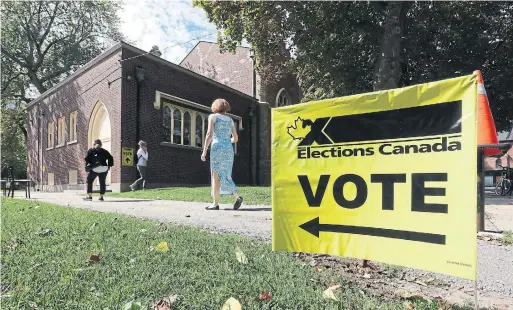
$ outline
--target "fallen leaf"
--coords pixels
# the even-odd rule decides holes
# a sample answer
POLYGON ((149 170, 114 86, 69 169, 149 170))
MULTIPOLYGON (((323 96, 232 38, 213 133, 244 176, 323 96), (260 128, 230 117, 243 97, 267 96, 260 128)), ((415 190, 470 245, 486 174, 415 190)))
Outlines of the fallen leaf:
POLYGON ((464 288, 464 286, 460 286, 456 289, 461 290, 465 289, 464 288))
POLYGON ((162 253, 165 253, 169 251, 168 245, 167 242, 163 241, 161 242, 155 247, 155 251, 162 253))
POLYGON ((44 229, 36 233, 36 235, 42 236, 45 237, 43 236, 48 236, 52 234, 54 232, 49 228, 45 228, 47 229, 44 229))
POLYGON ((337 301, 339 301, 334 294, 334 290, 335 290, 341 287, 341 285, 335 285, 330 287, 323 292, 323 298, 327 299, 331 299, 337 301))
POLYGON ((147 229, 141 229, 140 232, 143 233, 147 231, 147 229))
POLYGON ((314 259, 313 259, 309 262, 310 266, 315 267, 317 265, 317 261, 314 259))
POLYGON ((169 302, 165 300, 160 300, 156 302, 153 307, 153 310, 171 310, 171 306, 169 302))
POLYGON ((265 292, 260 294, 255 298, 258 300, 269 300, 273 297, 272 296, 270 293, 265 293, 265 292))
POLYGON ((167 296, 167 301, 171 304, 172 304, 178 300, 178 296, 176 295, 172 295, 168 297, 167 296))
POLYGON ((320 266, 316 266, 315 265, 314 270, 318 271, 322 271, 322 268, 320 266))
POLYGON ((430 283, 434 282, 435 280, 435 278, 427 278, 424 282, 429 284, 430 283))
POLYGON ((36 209, 40 207, 41 206, 37 205, 33 208, 36 209))
POLYGON ((421 281, 415 281, 415 283, 416 283, 423 286, 427 286, 427 284, 421 281))
POLYGON ((371 277, 371 275, 367 273, 366 272, 363 276, 363 278, 370 279, 371 277))
POLYGON ((25 243, 21 240, 17 238, 16 238, 12 240, 12 241, 8 246, 7 244, 7 249, 11 250, 12 251, 16 250, 19 246, 24 244, 25 243))
POLYGON ((452 306, 446 301, 444 300, 440 297, 436 297, 434 300, 436 301, 437 305, 439 308, 439 310, 452 310, 452 306))
POLYGON ((91 225, 90 230, 94 230, 94 229, 98 224, 99 223, 95 222, 91 225))
POLYGON ((404 305, 406 309, 411 310, 415 309, 414 305, 410 302, 406 301, 402 304, 404 305))
POLYGON ((232 297, 230 297, 223 305, 221 310, 241 310, 242 308, 242 307, 239 301, 232 297))
POLYGON ((136 302, 133 301, 126 303, 123 309, 124 310, 142 310, 142 306, 140 302, 136 302))
POLYGON ((246 255, 245 255, 239 247, 236 247, 236 252, 235 250, 236 257, 239 262, 239 263, 243 264, 247 264, 248 262, 246 255))
POLYGON ((101 253, 97 253, 99 254, 92 254, 89 259, 88 262, 89 266, 90 265, 100 262, 101 258, 101 253))

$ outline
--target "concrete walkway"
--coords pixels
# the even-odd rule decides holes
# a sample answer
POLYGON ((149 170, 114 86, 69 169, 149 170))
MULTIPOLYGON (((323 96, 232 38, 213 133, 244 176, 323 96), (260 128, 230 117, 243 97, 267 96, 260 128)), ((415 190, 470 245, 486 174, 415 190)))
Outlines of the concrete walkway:
MULTIPOLYGON (((32 199, 78 208, 104 212, 112 212, 162 221, 195 226, 218 231, 242 234, 271 241, 271 207, 263 205, 251 206, 244 205, 241 209, 235 212, 231 209, 232 205, 222 205, 219 212, 204 210, 208 203, 172 201, 164 200, 145 200, 125 198, 113 198, 106 196, 104 202, 96 201, 97 197, 91 202, 82 200, 83 196, 76 193, 54 193, 32 192, 32 199)), ((513 197, 500 197, 487 195, 485 199, 486 204, 485 213, 485 230, 492 232, 513 231, 513 197)), ((17 197, 24 197, 20 192, 17 197)))
POLYGON ((132 216, 179 224, 183 224, 220 232, 241 234, 269 241, 271 240, 271 206, 248 206, 244 205, 237 211, 232 210, 232 205, 220 205, 221 211, 208 211, 204 209, 209 203, 188 202, 161 200, 146 200, 108 197, 107 192, 104 202, 97 201, 97 196, 93 196, 93 201, 84 201, 81 195, 74 193, 54 193, 34 192, 31 196, 32 200, 37 200, 82 209, 86 209, 95 211, 120 213, 132 216))

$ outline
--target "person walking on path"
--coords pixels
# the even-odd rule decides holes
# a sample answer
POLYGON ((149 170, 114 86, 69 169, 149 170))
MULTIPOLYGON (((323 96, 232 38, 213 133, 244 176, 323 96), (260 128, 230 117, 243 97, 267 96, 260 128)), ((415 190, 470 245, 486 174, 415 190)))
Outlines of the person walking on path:
POLYGON ((86 171, 88 171, 87 182, 87 197, 83 199, 87 201, 92 201, 92 188, 94 180, 98 177, 100 185, 100 196, 99 201, 104 201, 104 196, 106 189, 106 178, 109 170, 114 164, 113 158, 111 154, 106 150, 102 148, 102 143, 99 139, 94 141, 93 148, 89 149, 87 153, 85 158, 86 164, 86 171))
POLYGON ((148 152, 147 147, 147 143, 141 140, 139 143, 139 149, 137 152, 137 170, 139 171, 140 177, 140 178, 135 181, 130 187, 131 191, 135 191, 136 186, 141 182, 143 183, 142 187, 144 191, 145 187, 146 189, 147 172, 148 152))
POLYGON ((238 137, 235 124, 231 118, 226 114, 230 109, 229 103, 223 99, 216 99, 213 103, 211 107, 213 114, 209 115, 208 122, 208 128, 201 158, 202 161, 206 161, 206 154, 210 144, 212 143, 210 153, 211 183, 211 194, 213 197, 213 205, 205 209, 210 210, 219 210, 219 201, 220 195, 232 195, 236 200, 234 204, 234 210, 239 209, 243 202, 243 197, 238 194, 238 190, 232 179, 232 172, 234 157, 234 151, 232 143, 238 143, 238 137))

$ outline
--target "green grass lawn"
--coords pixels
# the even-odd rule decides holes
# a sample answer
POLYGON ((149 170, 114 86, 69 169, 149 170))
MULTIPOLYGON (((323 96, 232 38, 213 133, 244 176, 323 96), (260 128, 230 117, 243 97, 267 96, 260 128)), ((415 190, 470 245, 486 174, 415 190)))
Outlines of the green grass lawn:
POLYGON ((502 243, 506 245, 513 245, 513 232, 511 231, 504 231, 501 238, 498 240, 502 243))
MULTIPOLYGON (((210 187, 172 187, 170 188, 154 189, 134 192, 116 193, 107 193, 108 196, 117 197, 148 199, 155 199, 159 197, 164 200, 190 201, 203 202, 211 202, 210 187)), ((238 187, 240 196, 241 194, 244 198, 244 203, 250 205, 271 205, 271 187, 246 187, 242 186, 238 187)), ((230 196, 222 196, 221 203, 233 203, 234 199, 230 196)))
MULTIPOLYGON (((178 300, 171 309, 219 309, 228 298, 235 297, 246 309, 405 309, 402 301, 385 301, 370 297, 358 288, 353 287, 343 280, 342 274, 335 271, 316 271, 307 264, 287 253, 272 253, 270 245, 249 238, 233 235, 221 235, 186 227, 133 218, 116 214, 101 213, 15 199, 2 198, 1 279, 2 309, 37 309, 70 309, 122 309, 129 302, 139 302, 144 305, 150 305, 157 300, 172 295, 178 295, 178 300), (343 286, 334 292, 340 302, 322 298, 323 291, 336 283, 343 286), (243 251, 247 258, 247 264, 240 263, 236 257, 237 246, 243 251), (156 245, 164 241, 168 243, 169 252, 162 253, 155 250, 156 245), (91 266, 87 263, 91 255, 100 253, 102 258, 91 266), (255 300, 260 293, 268 293, 272 296, 270 300, 255 300)), ((433 303, 416 305, 415 309, 433 310, 439 308, 433 303)))

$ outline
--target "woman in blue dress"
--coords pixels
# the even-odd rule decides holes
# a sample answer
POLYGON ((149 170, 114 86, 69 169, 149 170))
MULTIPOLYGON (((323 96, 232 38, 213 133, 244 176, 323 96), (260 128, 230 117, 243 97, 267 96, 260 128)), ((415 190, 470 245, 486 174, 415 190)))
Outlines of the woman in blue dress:
POLYGON ((205 208, 208 210, 219 210, 219 199, 220 195, 232 195, 236 199, 234 205, 234 210, 239 209, 243 201, 243 197, 238 194, 237 188, 232 179, 232 170, 234 158, 234 151, 232 143, 238 143, 238 137, 235 125, 231 117, 225 114, 231 109, 229 103, 223 99, 216 99, 213 103, 211 109, 213 113, 208 117, 208 128, 201 158, 202 162, 206 160, 206 155, 208 148, 211 142, 210 160, 211 176, 211 182, 212 186, 211 193, 214 201, 212 206, 205 208))

